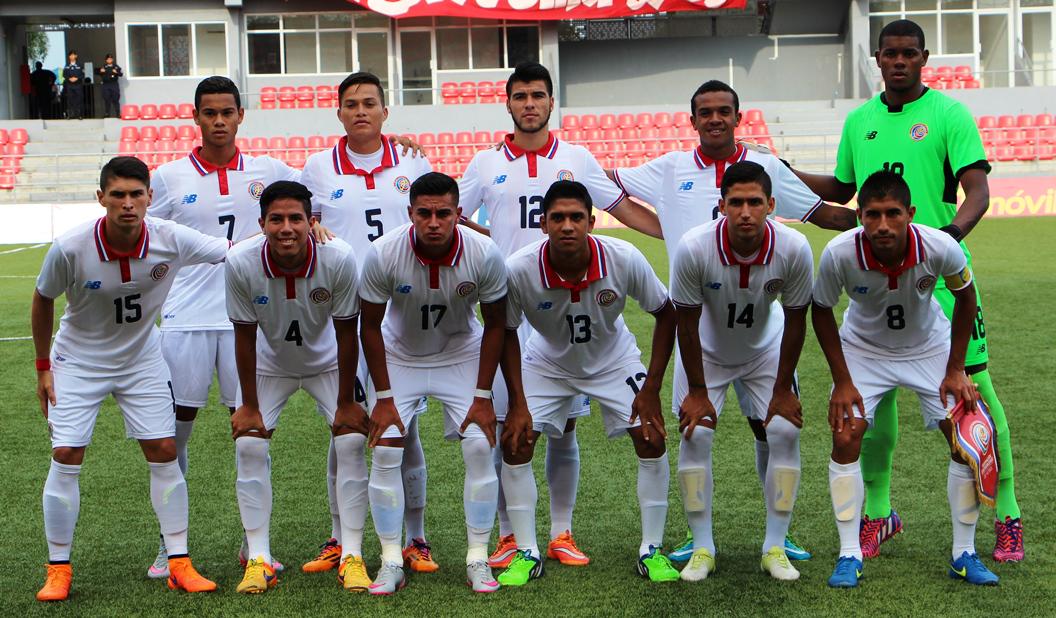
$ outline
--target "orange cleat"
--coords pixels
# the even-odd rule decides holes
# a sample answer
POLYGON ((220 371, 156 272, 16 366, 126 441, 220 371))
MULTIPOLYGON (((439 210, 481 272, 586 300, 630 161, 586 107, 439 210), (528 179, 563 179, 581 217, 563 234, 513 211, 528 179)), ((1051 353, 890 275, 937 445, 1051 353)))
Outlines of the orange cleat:
POLYGON ((46 564, 47 572, 45 584, 36 594, 36 599, 43 602, 58 601, 62 601, 68 599, 72 578, 72 566, 67 562, 66 564, 46 564))
POLYGON ((439 565, 434 561, 431 555, 431 547, 424 539, 418 538, 414 538, 409 546, 403 549, 402 553, 405 564, 411 571, 423 573, 431 573, 435 572, 439 569, 439 565))
POLYGON ((169 558, 169 567, 170 575, 167 581, 169 589, 181 590, 191 593, 208 592, 217 590, 215 582, 209 580, 198 573, 193 566, 189 557, 169 558))
POLYGON ((517 554, 518 548, 515 536, 512 534, 500 537, 496 549, 489 557, 488 563, 491 568, 508 568, 517 554))
POLYGON ((319 553, 316 558, 302 565, 302 571, 306 573, 315 573, 328 571, 338 567, 341 563, 342 551, 342 546, 333 538, 331 538, 322 545, 319 553))
POLYGON ((558 560, 561 564, 569 566, 585 566, 589 564, 590 560, 577 546, 569 530, 566 530, 556 538, 550 541, 547 551, 547 558, 558 560))

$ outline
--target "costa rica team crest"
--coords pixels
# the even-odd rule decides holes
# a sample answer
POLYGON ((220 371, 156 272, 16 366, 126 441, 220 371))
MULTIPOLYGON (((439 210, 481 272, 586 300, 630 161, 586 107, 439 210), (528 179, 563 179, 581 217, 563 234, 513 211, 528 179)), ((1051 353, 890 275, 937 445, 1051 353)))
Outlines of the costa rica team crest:
POLYGON ((784 284, 784 280, 779 278, 768 280, 764 286, 765 293, 770 294, 776 294, 780 292, 783 288, 784 284))
POLYGON ((318 304, 323 304, 330 301, 332 296, 330 290, 320 287, 312 290, 309 296, 313 303, 318 304))
POLYGON ((475 291, 477 287, 475 283, 470 281, 466 281, 459 284, 456 288, 456 293, 461 297, 467 297, 475 291))
POLYGON ((609 289, 605 289, 598 292, 596 296, 596 301, 600 306, 605 307, 612 305, 618 299, 618 295, 615 290, 609 289))
POLYGON ((557 180, 562 181, 573 181, 574 177, 573 173, 569 170, 564 170, 564 169, 557 172, 556 176, 557 180))
POLYGON ((910 136, 913 141, 920 141, 924 139, 928 134, 928 128, 926 124, 922 123, 917 123, 911 128, 910 132, 910 136))
POLYGON ((152 270, 150 275, 153 280, 159 281, 165 277, 170 270, 170 266, 166 263, 162 263, 155 266, 152 270))
POLYGON ((265 188, 264 182, 259 181, 252 181, 248 186, 248 191, 251 196, 255 199, 259 200, 265 188))
POLYGON ((410 188, 411 183, 407 176, 398 176, 394 181, 394 188, 402 194, 408 193, 410 188))
POLYGON ((927 275, 922 277, 916 282, 916 286, 917 290, 921 292, 925 292, 933 287, 936 282, 936 277, 931 275, 927 275))

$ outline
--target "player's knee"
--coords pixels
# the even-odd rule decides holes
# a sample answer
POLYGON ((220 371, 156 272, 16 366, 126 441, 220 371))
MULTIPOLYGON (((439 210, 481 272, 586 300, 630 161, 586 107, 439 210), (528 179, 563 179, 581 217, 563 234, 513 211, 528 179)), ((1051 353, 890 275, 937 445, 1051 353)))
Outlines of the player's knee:
POLYGON ((52 459, 59 463, 67 465, 82 465, 86 447, 54 447, 52 454, 52 459))
POLYGON ((265 461, 268 456, 269 446, 269 441, 263 438, 248 436, 243 436, 235 439, 235 444, 236 460, 239 465, 254 463, 261 461, 265 461))
POLYGON ((534 450, 535 444, 538 439, 538 435, 533 432, 533 436, 523 435, 515 442, 507 440, 502 442, 502 461, 511 465, 521 465, 530 462, 534 456, 534 450))
POLYGON ((749 417, 746 419, 754 435, 755 439, 761 442, 767 442, 767 429, 764 425, 763 421, 759 419, 749 417))
POLYGON ((177 405, 175 406, 176 412, 176 420, 186 422, 195 420, 198 412, 198 408, 177 405))
POLYGON ((172 461, 177 458, 177 451, 174 437, 152 440, 140 440, 141 448, 147 461, 154 463, 162 463, 172 461))
POLYGON ((640 430, 637 433, 631 432, 634 448, 637 456, 642 459, 655 459, 663 456, 666 451, 666 444, 662 439, 658 441, 646 441, 640 430))
POLYGON ((575 431, 576 427, 576 418, 569 418, 566 422, 565 428, 564 429, 564 433, 567 434, 575 431))
POLYGON ((839 463, 847 463, 857 460, 861 449, 862 435, 846 425, 842 431, 833 433, 833 459, 839 463))

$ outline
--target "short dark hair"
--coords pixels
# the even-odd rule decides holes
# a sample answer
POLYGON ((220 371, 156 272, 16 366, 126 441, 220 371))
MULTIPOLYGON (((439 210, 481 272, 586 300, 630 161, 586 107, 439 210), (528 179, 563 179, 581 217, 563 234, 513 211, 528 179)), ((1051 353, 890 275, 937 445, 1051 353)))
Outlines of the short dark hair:
POLYGON ((918 38, 920 49, 924 50, 926 47, 924 31, 918 24, 910 20, 904 19, 899 19, 886 24, 881 30, 878 36, 877 43, 877 50, 883 49, 883 39, 886 37, 893 37, 910 36, 918 38))
POLYGON ((385 96, 383 87, 379 77, 369 72, 361 72, 349 74, 341 83, 338 87, 338 102, 339 106, 342 95, 350 86, 361 84, 367 84, 374 85, 378 90, 382 106, 385 106, 385 96))
POLYGON ((298 200, 302 203, 306 217, 311 219, 311 202, 312 194, 305 185, 295 181, 280 180, 272 183, 264 189, 259 199, 261 218, 266 218, 268 209, 273 202, 279 199, 288 198, 298 200))
POLYGON ((69 50, 67 53, 67 57, 71 56, 72 55, 79 55, 77 51, 75 50, 69 50))
POLYGON ((100 174, 100 190, 105 192, 107 186, 112 179, 119 178, 126 178, 140 180, 148 189, 150 185, 150 174, 147 165, 142 161, 134 157, 124 156, 119 156, 113 158, 102 167, 100 174))
POLYGON ((901 175, 887 170, 880 170, 870 175, 859 189, 857 198, 858 208, 861 209, 873 201, 890 198, 901 204, 908 210, 912 203, 911 198, 911 189, 901 175))
POLYGON ((43 65, 41 61, 36 61, 35 63, 35 67, 36 69, 40 69, 44 66, 43 65))
POLYGON ((108 52, 104 57, 104 60, 114 58, 114 56, 113 54, 108 52))
POLYGON ((735 113, 739 111, 739 98, 735 90, 727 84, 718 80, 709 80, 700 85, 691 97, 691 115, 696 116, 695 98, 699 95, 712 92, 727 92, 731 94, 733 98, 735 113))
POLYGON ((506 81, 506 90, 507 98, 512 92, 512 85, 514 82, 527 83, 540 80, 545 82, 548 96, 553 96, 553 83, 551 75, 547 68, 539 63, 535 62, 522 62, 516 66, 513 72, 506 81))
POLYGON ((593 202, 590 194, 585 185, 577 181, 569 180, 560 180, 551 184, 544 197, 542 203, 542 209, 545 217, 554 202, 560 199, 573 199, 583 203, 589 215, 593 206, 593 202))
POLYGON ((725 170, 721 183, 720 193, 724 199, 732 185, 754 183, 761 187, 767 198, 772 197, 772 182, 770 176, 760 164, 750 161, 743 161, 734 164, 725 170))
POLYGON ((236 108, 242 108, 239 90, 235 83, 229 78, 222 76, 212 76, 202 80, 196 87, 194 98, 194 105, 196 110, 200 109, 201 100, 204 95, 215 94, 231 94, 234 98, 236 108))
POLYGON ((444 173, 436 172, 430 172, 421 176, 411 184, 409 194, 409 200, 412 206, 419 196, 444 196, 449 194, 453 196, 454 205, 458 206, 459 196, 458 184, 454 179, 444 173))

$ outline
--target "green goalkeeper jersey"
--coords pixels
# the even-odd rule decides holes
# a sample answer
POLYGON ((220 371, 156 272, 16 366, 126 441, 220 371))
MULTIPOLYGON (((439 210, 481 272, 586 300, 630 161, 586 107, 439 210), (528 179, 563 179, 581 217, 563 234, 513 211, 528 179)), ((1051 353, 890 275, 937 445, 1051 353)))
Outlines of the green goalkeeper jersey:
POLYGON ((976 168, 990 172, 983 145, 972 115, 965 105, 935 90, 927 89, 919 99, 903 106, 889 106, 884 95, 880 94, 851 112, 845 122, 838 151, 835 177, 841 182, 859 187, 875 171, 886 169, 902 175, 909 186, 916 211, 913 222, 937 228, 950 224, 956 213, 958 179, 966 170, 976 168))

